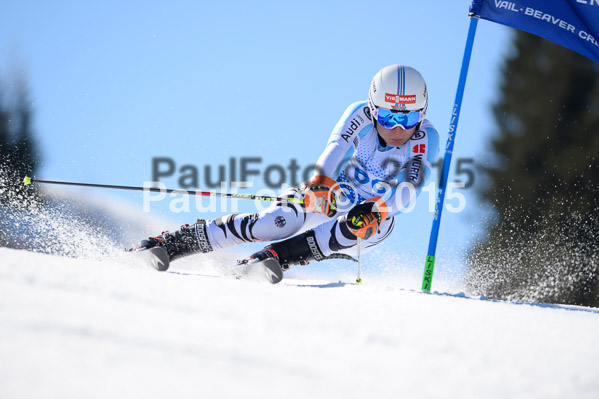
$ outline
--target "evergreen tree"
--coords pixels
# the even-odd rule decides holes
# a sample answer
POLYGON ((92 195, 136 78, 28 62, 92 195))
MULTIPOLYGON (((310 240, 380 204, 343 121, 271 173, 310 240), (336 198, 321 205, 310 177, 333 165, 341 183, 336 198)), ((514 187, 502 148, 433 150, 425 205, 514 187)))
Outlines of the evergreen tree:
POLYGON ((0 246, 9 245, 8 235, 12 226, 5 214, 8 208, 17 206, 21 207, 30 205, 39 201, 36 188, 26 187, 21 184, 24 176, 31 176, 34 172, 37 157, 32 126, 33 113, 26 83, 24 79, 16 79, 14 85, 8 86, 6 82, 0 81, 0 215, 0 246))
POLYGON ((516 30, 512 50, 503 65, 499 99, 493 108, 497 131, 493 139, 486 169, 489 185, 481 191, 481 197, 495 210, 495 219, 486 237, 474 247, 470 256, 469 287, 473 292, 494 298, 569 303, 599 306, 599 66, 585 57, 545 39, 516 30))

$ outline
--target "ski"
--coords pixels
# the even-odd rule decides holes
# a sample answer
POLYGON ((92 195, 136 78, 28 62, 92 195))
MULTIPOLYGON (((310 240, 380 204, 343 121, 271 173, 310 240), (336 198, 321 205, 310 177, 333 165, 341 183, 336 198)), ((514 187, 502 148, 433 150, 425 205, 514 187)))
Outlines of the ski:
MULTIPOLYGON (((283 278, 283 272, 281 267, 277 260, 273 259, 264 259, 266 260, 248 263, 240 263, 232 267, 233 277, 240 279, 245 279, 257 281, 262 281, 266 280, 272 284, 278 284, 283 278)), ((165 249, 161 247, 153 247, 148 249, 143 249, 132 251, 136 257, 146 264, 159 271, 168 271, 170 264, 169 258, 165 249)))
POLYGON ((231 272, 226 272, 229 276, 238 279, 259 282, 267 281, 272 284, 278 284, 283 278, 283 271, 277 260, 273 259, 267 259, 262 261, 257 261, 251 260, 249 263, 247 260, 239 261, 229 269, 231 272))
POLYGON ((133 251, 139 259, 140 259, 146 264, 150 266, 159 271, 164 271, 168 270, 170 264, 169 257, 165 249, 161 247, 152 247, 152 248, 133 251))
POLYGON ((272 284, 276 284, 280 282, 283 278, 283 271, 278 261, 274 259, 266 259, 258 262, 248 263, 247 265, 250 269, 250 274, 264 277, 268 281, 272 284))

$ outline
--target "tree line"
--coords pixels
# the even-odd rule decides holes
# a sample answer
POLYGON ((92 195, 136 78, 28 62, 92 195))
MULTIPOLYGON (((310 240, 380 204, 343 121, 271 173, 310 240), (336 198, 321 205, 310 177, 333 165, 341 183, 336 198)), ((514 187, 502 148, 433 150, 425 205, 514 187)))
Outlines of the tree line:
POLYGON ((39 156, 36 144, 32 121, 34 112, 25 78, 13 78, 8 81, 0 76, 0 213, 2 213, 0 223, 0 246, 8 246, 11 225, 6 214, 7 209, 16 205, 23 206, 39 200, 35 188, 25 187, 21 184, 23 177, 34 173, 39 156))
POLYGON ((543 38, 521 31, 515 31, 511 50, 503 63, 497 100, 492 109, 496 126, 484 163, 485 183, 479 190, 482 202, 490 211, 487 232, 469 254, 468 288, 471 292, 498 299, 566 303, 599 307, 599 66, 587 58, 543 38))

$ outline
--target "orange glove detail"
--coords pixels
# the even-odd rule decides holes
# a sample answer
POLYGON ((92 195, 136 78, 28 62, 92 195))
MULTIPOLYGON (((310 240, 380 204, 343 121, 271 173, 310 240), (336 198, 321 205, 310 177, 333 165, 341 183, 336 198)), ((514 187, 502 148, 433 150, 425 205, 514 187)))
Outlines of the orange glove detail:
POLYGON ((374 197, 352 208, 348 214, 343 217, 346 224, 351 233, 358 237, 366 240, 378 232, 380 223, 387 218, 388 214, 385 202, 379 197, 374 197))
POLYGON ((304 193, 304 205, 307 211, 326 214, 327 216, 331 217, 335 215, 337 211, 336 202, 337 204, 337 197, 340 192, 339 184, 334 180, 324 175, 317 175, 312 178, 310 183, 304 193))

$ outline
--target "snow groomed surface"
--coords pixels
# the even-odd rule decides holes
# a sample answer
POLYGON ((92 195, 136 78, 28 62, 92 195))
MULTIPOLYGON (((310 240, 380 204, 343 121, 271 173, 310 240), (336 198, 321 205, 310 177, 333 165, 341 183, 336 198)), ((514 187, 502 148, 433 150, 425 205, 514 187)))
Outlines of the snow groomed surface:
POLYGON ((164 273, 144 268, 127 258, 112 257, 105 260, 68 258, 0 248, 0 398, 60 397, 69 398, 143 397, 272 398, 381 398, 385 397, 436 398, 443 397, 484 398, 596 398, 599 392, 599 309, 570 306, 507 303, 474 298, 458 293, 426 293, 389 284, 382 280, 368 279, 361 285, 332 280, 302 280, 289 275, 278 285, 218 277, 220 264, 232 264, 226 255, 184 259, 164 273))

